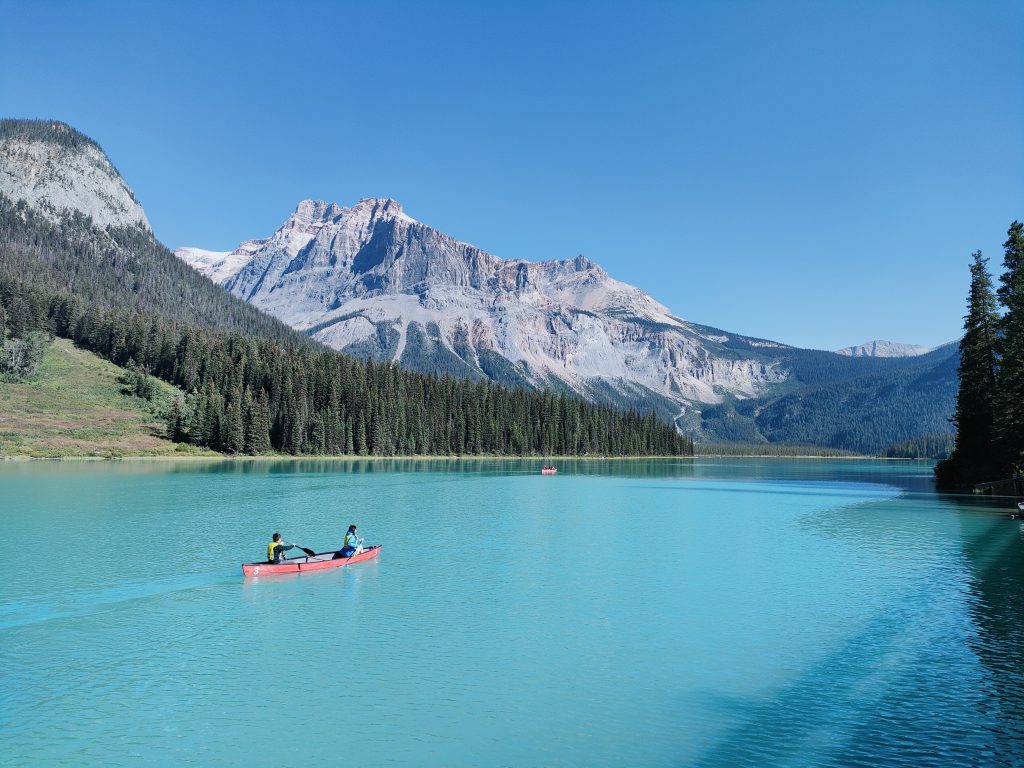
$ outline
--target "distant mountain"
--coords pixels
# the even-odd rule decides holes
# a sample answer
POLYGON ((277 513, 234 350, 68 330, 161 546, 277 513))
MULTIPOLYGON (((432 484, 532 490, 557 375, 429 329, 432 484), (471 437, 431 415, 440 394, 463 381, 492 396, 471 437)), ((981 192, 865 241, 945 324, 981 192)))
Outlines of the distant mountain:
POLYGON ((638 288, 617 281, 586 257, 542 262, 499 258, 415 220, 393 199, 365 199, 350 207, 306 199, 270 237, 245 241, 231 253, 181 247, 175 254, 238 296, 334 348, 420 370, 579 393, 590 400, 654 410, 706 439, 757 442, 788 440, 871 450, 922 434, 943 431, 955 391, 955 373, 945 363, 956 351, 947 350, 925 360, 943 372, 932 401, 917 397, 913 374, 894 375, 914 358, 857 357, 795 348, 775 341, 735 334, 681 319, 638 288), (852 390, 851 380, 862 378, 855 391, 880 393, 879 407, 893 405, 896 421, 882 427, 846 422, 874 418, 871 413, 851 410, 821 388, 832 384, 852 390), (814 428, 784 430, 786 403, 803 402, 818 404, 805 415, 814 428), (826 410, 838 428, 826 429, 822 419, 826 410))
POLYGON ((881 340, 875 340, 837 350, 837 354, 854 357, 884 357, 888 358, 899 357, 913 357, 929 353, 933 348, 917 345, 881 340))

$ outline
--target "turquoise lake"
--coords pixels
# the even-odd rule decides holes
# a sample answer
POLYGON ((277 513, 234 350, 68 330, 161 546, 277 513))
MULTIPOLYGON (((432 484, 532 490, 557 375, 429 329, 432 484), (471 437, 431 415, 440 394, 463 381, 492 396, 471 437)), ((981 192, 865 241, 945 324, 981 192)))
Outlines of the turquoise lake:
POLYGON ((540 476, 538 461, 9 462, 0 466, 0 519, 8 543, 0 609, 0 761, 10 766, 47 765, 665 766, 1024 766, 1024 526, 1007 517, 1008 501, 935 495, 928 463, 700 458, 691 460, 561 461, 557 477, 540 476), (336 548, 353 521, 368 542, 384 544, 379 560, 323 572, 244 581, 239 564, 263 558, 271 532, 318 550, 336 548))

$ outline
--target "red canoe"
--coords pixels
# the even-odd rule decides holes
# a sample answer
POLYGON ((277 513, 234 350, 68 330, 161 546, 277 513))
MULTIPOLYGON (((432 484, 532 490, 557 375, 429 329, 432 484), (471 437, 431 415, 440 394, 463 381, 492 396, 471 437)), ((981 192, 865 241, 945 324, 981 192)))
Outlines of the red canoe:
POLYGON ((376 545, 365 549, 362 553, 346 558, 334 558, 335 552, 318 553, 313 556, 286 558, 279 563, 274 564, 266 562, 247 563, 242 565, 243 574, 247 577, 251 577, 317 571, 340 567, 374 558, 378 556, 381 550, 381 545, 376 545))
POLYGON ((557 469, 552 467, 550 468, 542 468, 541 474, 546 475, 552 475, 557 474, 557 469))

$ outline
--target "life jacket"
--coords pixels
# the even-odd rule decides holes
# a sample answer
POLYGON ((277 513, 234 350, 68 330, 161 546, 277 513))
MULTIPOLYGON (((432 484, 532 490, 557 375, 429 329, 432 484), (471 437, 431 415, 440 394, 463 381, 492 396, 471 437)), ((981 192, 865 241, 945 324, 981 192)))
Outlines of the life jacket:
POLYGON ((276 560, 275 553, 276 548, 280 545, 280 542, 271 541, 268 545, 267 552, 267 561, 272 562, 276 560))
POLYGON ((343 547, 351 547, 354 549, 358 547, 358 536, 353 532, 349 532, 345 535, 343 543, 343 547))

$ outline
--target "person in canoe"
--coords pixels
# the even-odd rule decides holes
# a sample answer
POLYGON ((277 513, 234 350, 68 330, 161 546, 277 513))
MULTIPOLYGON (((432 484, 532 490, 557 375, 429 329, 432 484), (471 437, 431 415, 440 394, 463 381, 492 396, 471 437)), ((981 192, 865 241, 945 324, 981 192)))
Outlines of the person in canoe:
POLYGON ((337 557, 350 557, 361 552, 363 539, 359 538, 356 533, 358 527, 354 524, 349 526, 348 530, 343 541, 343 546, 337 553, 337 557))
POLYGON ((275 532, 272 537, 272 541, 268 543, 267 552, 267 557, 268 563, 279 563, 282 558, 283 552, 296 547, 297 545, 283 542, 280 533, 275 532))

